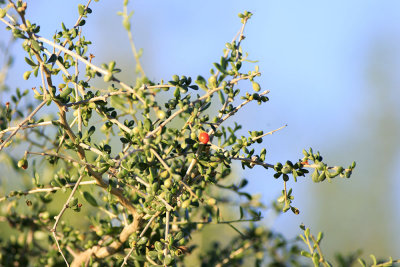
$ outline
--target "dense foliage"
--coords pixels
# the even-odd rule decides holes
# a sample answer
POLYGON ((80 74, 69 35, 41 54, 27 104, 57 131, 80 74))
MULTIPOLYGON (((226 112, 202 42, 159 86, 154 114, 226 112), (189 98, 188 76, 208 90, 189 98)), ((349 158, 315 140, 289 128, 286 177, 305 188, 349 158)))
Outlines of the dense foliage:
MULTIPOLYGON (((282 192, 273 207, 277 211, 299 213, 299 209, 293 206, 294 192, 286 186, 287 180, 305 176, 311 171, 310 178, 315 182, 329 181, 337 176, 349 178, 356 164, 346 167, 327 165, 320 154, 310 149, 304 150, 301 159, 274 164, 265 162, 266 148, 256 151, 253 144, 262 144, 263 138, 283 128, 267 132, 260 130, 249 131, 247 136, 239 136, 240 124, 225 124, 248 103, 268 103, 268 90, 262 91, 257 79, 261 74, 257 65, 244 74, 241 66, 251 64, 241 47, 245 26, 253 13, 247 12, 239 14, 242 26, 234 40, 227 43, 219 61, 213 65, 209 77, 200 76, 196 78, 174 75, 169 81, 149 81, 139 61, 140 55, 133 44, 126 1, 120 15, 130 38, 133 52, 137 63, 137 77, 135 85, 126 84, 116 76, 120 71, 114 61, 97 66, 90 51, 91 42, 85 38, 83 28, 86 18, 93 12, 88 5, 79 5, 76 24, 71 27, 63 24, 50 40, 39 35, 40 26, 26 19, 27 2, 11 1, 0 10, 1 20, 16 40, 20 40, 26 55, 25 60, 30 69, 23 74, 23 79, 35 79, 37 86, 30 92, 17 89, 8 102, 0 104, 0 151, 7 154, 16 171, 32 177, 32 182, 25 191, 10 191, 1 199, 1 214, 12 228, 20 232, 0 242, 0 261, 3 266, 67 266, 120 266, 126 264, 134 266, 191 266, 186 257, 195 252, 202 266, 235 266, 245 263, 258 266, 268 263, 272 266, 303 265, 308 256, 315 265, 329 266, 320 249, 322 232, 315 238, 304 225, 301 237, 309 251, 302 251, 300 242, 287 240, 258 223, 262 216, 263 205, 253 196, 244 190, 248 180, 231 181, 233 161, 240 162, 243 169, 261 165, 271 177, 282 180, 282 192), (228 244, 214 243, 208 250, 197 251, 194 233, 204 233, 207 223, 233 227, 237 233, 228 244), (66 222, 62 217, 74 211, 90 227, 82 228, 82 224, 66 222), (226 203, 237 206, 228 210, 236 219, 225 219, 221 211, 226 203), (25 152, 23 157, 17 159, 13 150, 21 147, 25 152), (100 76, 103 80, 104 88, 96 90, 93 84, 99 84, 100 76), (91 207, 87 217, 83 218, 79 215, 87 207, 91 207), (45 108, 56 113, 41 112, 45 108)), ((350 264, 355 261, 356 256, 340 260, 350 264)))

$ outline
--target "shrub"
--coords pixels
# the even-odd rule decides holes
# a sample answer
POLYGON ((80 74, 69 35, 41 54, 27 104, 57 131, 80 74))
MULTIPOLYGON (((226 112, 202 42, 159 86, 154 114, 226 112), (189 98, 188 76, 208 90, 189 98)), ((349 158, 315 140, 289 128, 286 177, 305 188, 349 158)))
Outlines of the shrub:
MULTIPOLYGON (((114 61, 98 66, 92 62, 93 55, 89 53, 91 42, 86 40, 82 30, 86 19, 92 12, 88 4, 78 6, 78 20, 70 29, 66 25, 50 39, 40 36, 40 26, 26 19, 27 3, 10 1, 0 9, 1 20, 13 36, 21 41, 26 54, 25 60, 30 69, 23 74, 23 79, 34 79, 39 84, 30 91, 16 89, 11 101, 2 105, 0 116, 0 151, 8 151, 11 165, 22 175, 32 174, 31 190, 9 192, 0 201, 4 207, 5 219, 19 234, 1 242, 0 263, 5 266, 35 265, 40 266, 71 265, 115 266, 127 264, 137 266, 164 265, 188 265, 187 256, 194 252, 203 266, 235 266, 246 263, 259 266, 264 262, 272 266, 303 265, 302 256, 309 257, 315 265, 330 266, 320 250, 321 232, 316 237, 303 225, 299 226, 304 232, 301 237, 309 249, 303 252, 298 241, 291 242, 257 222, 261 219, 263 206, 257 198, 244 190, 248 182, 245 178, 233 183, 231 177, 233 162, 240 162, 243 169, 260 165, 273 177, 282 181, 282 193, 272 207, 278 212, 299 213, 299 209, 293 206, 294 192, 285 185, 290 178, 297 182, 299 176, 310 177, 316 183, 330 180, 338 176, 349 178, 355 166, 354 161, 348 168, 326 164, 319 152, 304 149, 302 159, 273 164, 266 162, 266 148, 256 151, 253 144, 263 144, 263 138, 285 127, 267 132, 260 130, 249 131, 247 136, 239 136, 240 124, 225 124, 248 103, 268 103, 268 90, 263 91, 256 78, 261 75, 258 65, 244 74, 242 65, 250 65, 242 48, 245 25, 253 14, 247 11, 239 15, 242 26, 234 41, 226 43, 223 55, 213 66, 209 77, 190 77, 175 75, 168 81, 150 81, 140 63, 140 56, 132 42, 132 48, 137 64, 137 76, 135 84, 128 84, 118 78, 119 69, 114 61), (237 233, 226 246, 216 242, 208 249, 196 252, 196 238, 190 239, 196 233, 205 233, 207 224, 213 224, 232 227, 237 233), (75 218, 81 218, 80 213, 87 215, 87 223, 63 221, 63 216, 70 211, 77 212, 75 218), (237 208, 229 210, 237 219, 224 219, 222 213, 226 204, 234 204, 237 208), (18 160, 12 150, 21 147, 25 150, 23 157, 18 160), (96 90, 93 85, 103 78, 104 89, 96 90), (53 115, 41 111, 47 106, 55 111, 53 115)), ((128 1, 124 1, 123 25, 131 38, 130 19, 127 9, 128 1)))

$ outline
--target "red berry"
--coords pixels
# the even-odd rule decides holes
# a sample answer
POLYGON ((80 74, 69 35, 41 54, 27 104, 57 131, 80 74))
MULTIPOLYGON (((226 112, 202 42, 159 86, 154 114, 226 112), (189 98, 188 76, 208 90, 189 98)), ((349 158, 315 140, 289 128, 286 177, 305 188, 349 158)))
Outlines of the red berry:
POLYGON ((207 144, 209 141, 209 135, 205 132, 201 132, 199 135, 199 141, 204 144, 207 144))

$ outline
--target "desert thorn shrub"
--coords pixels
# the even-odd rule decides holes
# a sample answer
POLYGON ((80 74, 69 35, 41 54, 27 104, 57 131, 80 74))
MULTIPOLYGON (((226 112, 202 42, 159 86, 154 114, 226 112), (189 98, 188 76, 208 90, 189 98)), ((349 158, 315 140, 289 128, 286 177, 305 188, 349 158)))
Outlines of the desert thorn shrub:
MULTIPOLYGON (((166 80, 151 81, 140 63, 140 54, 131 43, 136 62, 137 77, 134 84, 129 84, 117 77, 120 70, 116 61, 96 65, 91 50, 92 43, 84 35, 85 21, 91 16, 90 1, 85 5, 78 5, 76 23, 72 25, 61 24, 53 37, 40 36, 40 25, 27 19, 28 4, 22 1, 3 1, 0 11, 0 20, 14 38, 22 45, 28 70, 21 75, 24 80, 31 79, 37 84, 32 90, 15 90, 8 101, 2 101, 0 109, 0 152, 6 154, 16 172, 32 178, 27 190, 9 191, 0 199, 2 216, 11 229, 16 229, 18 234, 0 242, 0 261, 2 266, 87 266, 182 266, 191 264, 185 261, 190 254, 197 253, 198 262, 204 266, 236 266, 244 263, 259 266, 266 262, 272 266, 301 265, 309 258, 314 265, 331 266, 320 250, 321 232, 315 238, 305 226, 301 224, 303 245, 296 241, 291 242, 257 222, 261 220, 263 204, 245 190, 248 181, 244 179, 233 183, 229 180, 234 162, 240 163, 243 169, 261 166, 270 177, 282 181, 282 192, 272 207, 278 212, 301 212, 293 204, 295 194, 286 182, 304 177, 316 183, 330 181, 337 177, 349 178, 355 166, 354 162, 347 167, 327 165, 319 153, 307 148, 298 159, 274 163, 266 161, 267 148, 256 150, 267 136, 285 127, 270 131, 263 129, 249 130, 247 135, 239 135, 241 127, 231 119, 247 105, 267 103, 269 90, 263 90, 257 79, 261 74, 258 66, 252 66, 242 48, 245 27, 252 14, 246 11, 240 14, 241 28, 234 40, 226 43, 221 57, 213 65, 208 77, 175 75, 166 80), (209 223, 234 228, 238 235, 232 237, 227 246, 216 243, 201 251, 197 251, 194 234, 203 232, 209 223), (234 201, 236 207, 230 211, 238 214, 236 220, 226 220, 221 213, 221 206, 234 201), (62 217, 74 212, 81 224, 64 221, 62 217), (18 149, 24 151, 22 157, 16 158, 18 149), (241 71, 244 64, 249 71, 241 71)), ((132 42, 130 18, 125 0, 120 16, 132 42)))

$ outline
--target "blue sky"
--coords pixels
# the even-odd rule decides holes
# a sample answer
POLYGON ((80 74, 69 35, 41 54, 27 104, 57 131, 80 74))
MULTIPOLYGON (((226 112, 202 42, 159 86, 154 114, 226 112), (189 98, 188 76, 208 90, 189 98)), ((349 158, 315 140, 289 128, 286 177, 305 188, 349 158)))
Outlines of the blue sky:
MULTIPOLYGON (((380 139, 371 135, 371 121, 381 121, 385 118, 390 118, 393 129, 389 128, 387 134, 398 132, 399 109, 393 102, 399 95, 400 81, 397 74, 400 69, 400 1, 362 1, 230 1, 131 1, 130 8, 134 10, 132 26, 136 45, 144 48, 143 63, 147 75, 153 80, 168 79, 175 74, 191 76, 207 75, 213 63, 219 60, 225 43, 231 40, 240 27, 238 13, 248 9, 254 14, 245 31, 244 49, 249 53, 249 58, 257 60, 262 74, 259 81, 263 88, 271 90, 269 103, 263 106, 251 105, 238 114, 237 120, 243 124, 245 129, 270 131, 288 123, 288 128, 264 139, 267 150, 267 160, 271 163, 288 159, 295 161, 302 156, 302 148, 312 147, 323 154, 329 163, 348 165, 355 159, 359 165, 352 180, 339 180, 329 185, 314 184, 304 181, 291 185, 294 189, 296 199, 294 203, 303 212, 298 216, 284 215, 270 223, 278 230, 288 230, 288 237, 297 235, 300 222, 313 226, 314 231, 325 230, 327 238, 336 238, 335 245, 368 235, 364 232, 357 232, 359 226, 349 223, 349 229, 343 228, 342 235, 332 226, 325 226, 328 222, 317 215, 324 203, 340 202, 347 186, 358 196, 356 200, 346 195, 350 202, 348 212, 356 217, 357 209, 365 210, 363 204, 374 198, 383 198, 370 211, 370 217, 384 216, 379 211, 386 210, 382 224, 374 227, 376 233, 385 228, 384 233, 376 235, 386 244, 382 250, 369 245, 364 249, 367 254, 377 251, 378 255, 399 257, 400 233, 396 226, 400 220, 389 211, 398 210, 399 198, 395 196, 400 185, 396 167, 400 160, 398 142, 388 143, 396 152, 390 154, 388 177, 375 177, 370 174, 368 167, 374 160, 369 155, 385 141, 394 139, 380 139), (377 85, 370 84, 370 68, 377 69, 383 73, 377 85), (364 192, 363 188, 370 190, 373 179, 382 179, 382 191, 364 192), (317 192, 330 189, 329 199, 317 192), (391 106, 390 114, 384 109, 391 106), (316 207, 316 201, 323 204, 316 207), (350 210, 353 204, 356 210, 350 210)), ((100 64, 116 58, 122 65, 132 67, 124 73, 133 73, 133 60, 126 35, 115 12, 122 10, 122 1, 101 1, 90 5, 95 13, 89 16, 84 32, 95 44, 90 52, 97 56, 93 62, 100 64)), ((49 38, 59 29, 62 20, 70 28, 77 19, 77 4, 84 1, 28 1, 28 17, 42 25, 41 35, 49 38)), ((264 201, 272 201, 279 193, 282 184, 272 178, 272 173, 257 168, 241 174, 251 180, 250 190, 264 194, 264 201)), ((17 59, 8 81, 10 85, 31 88, 31 82, 22 81, 22 73, 27 70, 18 44, 14 49, 17 59)), ((364 213, 359 219, 348 217, 349 221, 354 220, 367 221, 371 218, 364 213)), ((1 27, 0 40, 5 42, 9 37, 1 27)), ((335 248, 328 244, 327 248, 331 253, 335 248)), ((386 157, 384 153, 376 157, 386 157)), ((336 211, 332 205, 332 214, 336 211)))

